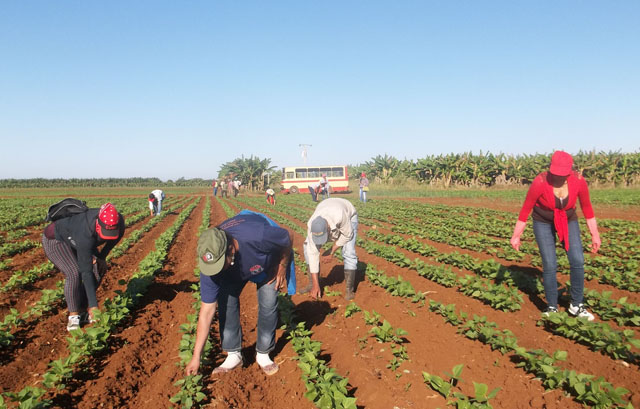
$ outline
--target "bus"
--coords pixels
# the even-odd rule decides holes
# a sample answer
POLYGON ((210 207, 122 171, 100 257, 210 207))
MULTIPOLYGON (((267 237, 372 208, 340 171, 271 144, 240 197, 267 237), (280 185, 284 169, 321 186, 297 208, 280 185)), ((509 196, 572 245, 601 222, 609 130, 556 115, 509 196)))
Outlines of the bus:
POLYGON ((282 170, 282 179, 281 183, 283 192, 288 193, 309 192, 308 186, 313 183, 318 182, 323 174, 326 174, 332 192, 346 192, 348 189, 348 174, 346 165, 331 165, 329 166, 310 166, 284 167, 282 170))

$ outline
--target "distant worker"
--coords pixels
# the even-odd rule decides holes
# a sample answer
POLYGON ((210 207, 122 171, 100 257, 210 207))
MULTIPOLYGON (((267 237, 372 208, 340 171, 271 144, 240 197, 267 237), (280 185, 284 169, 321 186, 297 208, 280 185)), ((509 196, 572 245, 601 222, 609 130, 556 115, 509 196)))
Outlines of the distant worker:
POLYGON ((369 190, 369 182, 367 177, 366 176, 365 172, 362 172, 361 175, 359 182, 359 187, 360 193, 359 198, 360 196, 360 201, 366 203, 367 199, 367 193, 369 190))
POLYGON ((163 191, 158 189, 152 191, 149 195, 149 204, 150 212, 151 216, 159 216, 162 209, 162 202, 165 198, 165 195, 163 191))
POLYGON ((107 270, 106 257, 123 236, 125 231, 125 223, 124 218, 111 203, 107 203, 98 208, 91 208, 85 212, 62 218, 55 221, 45 227, 42 239, 43 248, 47 257, 65 276, 64 287, 64 294, 68 311, 67 331, 72 331, 78 329, 85 324, 94 322, 98 308, 96 291, 107 270))
POLYGON ((313 201, 316 202, 319 200, 317 198, 318 196, 322 190, 322 186, 320 182, 319 181, 308 185, 309 194, 310 192, 313 201))
POLYGON ((201 357, 217 307, 222 348, 227 354, 225 361, 213 370, 213 374, 222 374, 242 366, 242 330, 240 320, 240 295, 246 284, 251 281, 256 284, 258 301, 257 338, 255 349, 257 363, 266 375, 274 375, 278 370, 278 364, 272 361, 268 354, 277 346, 275 334, 278 322, 278 292, 281 287, 286 287, 286 274, 290 267, 292 248, 292 241, 287 230, 272 224, 265 216, 254 213, 246 214, 241 213, 221 223, 218 227, 205 230, 200 236, 197 247, 200 278, 201 305, 196 332, 195 344, 192 358, 185 368, 186 375, 197 374, 201 357))
POLYGON ((350 300, 354 298, 357 258, 355 247, 357 237, 358 221, 357 209, 348 200, 340 198, 330 198, 320 202, 308 222, 307 236, 303 245, 305 258, 309 266, 310 276, 310 282, 308 286, 300 290, 300 294, 310 292, 311 297, 317 299, 321 297, 321 289, 319 280, 320 266, 320 258, 324 264, 330 262, 338 248, 342 246, 342 256, 344 261, 345 293, 345 299, 350 300), (328 255, 322 257, 319 250, 328 241, 334 242, 328 255))
POLYGON ((234 195, 235 189, 235 181, 234 183, 233 179, 227 179, 227 197, 231 197, 234 195))
POLYGON ((533 210, 533 231, 541 255, 543 267, 543 283, 547 307, 542 315, 548 316, 558 311, 557 259, 556 250, 556 233, 568 257, 570 266, 570 301, 568 313, 573 316, 585 318, 590 321, 594 320, 594 315, 583 306, 584 280, 584 254, 575 202, 579 200, 592 239, 591 252, 595 253, 599 250, 601 242, 593 209, 591 204, 586 180, 581 174, 573 170, 573 160, 570 154, 563 151, 557 151, 552 155, 549 171, 538 174, 531 184, 518 217, 510 243, 517 252, 521 244, 520 238, 525 228, 528 216, 533 210))
POLYGON ((330 185, 326 175, 326 173, 322 173, 320 181, 321 187, 321 191, 323 198, 323 200, 330 197, 330 185))
POLYGON ((212 183, 213 195, 215 197, 216 197, 218 188, 218 184, 216 179, 213 179, 212 183))
POLYGON ((223 178, 220 182, 221 196, 223 198, 227 196, 227 181, 224 179, 223 178))
POLYGON ((268 204, 275 205, 276 203, 275 192, 272 188, 268 188, 266 191, 266 199, 268 204))

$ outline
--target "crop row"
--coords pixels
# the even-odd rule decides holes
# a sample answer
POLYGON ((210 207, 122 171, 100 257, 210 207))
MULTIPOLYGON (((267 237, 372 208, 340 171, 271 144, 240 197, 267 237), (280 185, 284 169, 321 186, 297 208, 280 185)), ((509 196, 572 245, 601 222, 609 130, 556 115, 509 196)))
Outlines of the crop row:
MULTIPOLYGON (((447 322, 460 328, 460 332, 470 339, 479 340, 504 354, 511 353, 518 357, 521 362, 520 366, 542 380, 546 389, 562 389, 571 394, 577 401, 600 408, 622 407, 632 408, 631 404, 623 400, 623 396, 629 393, 627 389, 613 386, 603 378, 587 374, 581 374, 555 366, 555 362, 567 359, 566 351, 557 351, 552 355, 540 349, 530 351, 518 346, 517 340, 512 331, 506 330, 499 330, 496 324, 487 321, 485 317, 479 317, 474 315, 474 319, 467 319, 468 314, 462 312, 456 313, 454 305, 444 305, 432 299, 428 301, 431 310, 443 316, 447 322)), ((415 302, 417 293, 408 282, 403 282, 387 276, 380 270, 369 264, 366 271, 367 278, 372 284, 380 286, 392 295, 406 298, 415 302), (399 281, 402 282, 403 291, 398 291, 399 281)))
MULTIPOLYGON (((192 305, 193 313, 186 315, 187 322, 180 325, 180 330, 183 335, 178 347, 178 355, 180 359, 179 367, 184 368, 189 361, 191 360, 195 344, 197 325, 201 302, 199 284, 191 284, 191 288, 194 301, 192 305)), ((202 382, 203 375, 188 375, 173 384, 181 389, 169 399, 171 403, 177 404, 186 409, 190 408, 206 399, 206 395, 202 391, 203 387, 202 382)), ((202 220, 198 230, 198 237, 209 227, 210 221, 211 202, 209 196, 207 196, 205 207, 202 214, 202 220)), ((206 342, 201 355, 203 362, 208 364, 210 351, 212 350, 212 341, 210 335, 206 342)), ((197 265, 194 271, 194 276, 199 277, 200 270, 197 265)))

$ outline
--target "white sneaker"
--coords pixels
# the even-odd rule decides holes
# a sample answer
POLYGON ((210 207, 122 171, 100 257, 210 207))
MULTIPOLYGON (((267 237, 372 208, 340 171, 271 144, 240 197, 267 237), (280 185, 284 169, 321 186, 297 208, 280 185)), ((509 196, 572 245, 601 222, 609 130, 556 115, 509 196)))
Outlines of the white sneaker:
POLYGON ((587 318, 588 321, 592 321, 595 319, 594 315, 587 310, 582 303, 577 305, 570 304, 569 308, 568 309, 568 313, 576 317, 581 318, 587 318))
POLYGON ((71 331, 75 330, 80 329, 80 316, 78 315, 70 315, 68 318, 67 331, 71 331))

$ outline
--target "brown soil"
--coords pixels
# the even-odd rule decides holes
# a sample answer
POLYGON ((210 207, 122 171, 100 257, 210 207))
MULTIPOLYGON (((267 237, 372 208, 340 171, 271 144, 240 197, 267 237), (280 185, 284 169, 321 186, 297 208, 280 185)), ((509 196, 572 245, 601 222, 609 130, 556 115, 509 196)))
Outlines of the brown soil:
MULTIPOLYGON (((393 326, 407 331, 405 347, 409 358, 395 372, 387 367, 392 357, 388 344, 376 343, 360 313, 344 318, 346 303, 341 295, 326 295, 318 302, 300 294, 292 296, 298 317, 313 331, 312 339, 322 342, 323 359, 341 375, 348 378, 351 395, 357 397, 358 408, 446 408, 446 400, 424 384, 422 371, 443 376, 457 364, 464 363, 462 390, 473 396, 473 382, 480 382, 501 390, 491 402, 494 408, 578 408, 583 407, 561 391, 546 391, 539 381, 516 366, 516 362, 479 342, 468 339, 427 308, 393 296, 365 280, 361 271, 355 302, 364 310, 377 312, 393 326)), ((178 346, 182 336, 179 327, 193 311, 192 283, 199 281, 195 275, 197 232, 205 205, 202 200, 184 225, 172 245, 164 267, 127 321, 110 338, 108 351, 92 358, 63 390, 48 394, 58 408, 174 408, 169 400, 179 389, 173 384, 183 376, 178 357, 178 346)), ((414 271, 403 269, 360 250, 358 255, 361 262, 384 270, 388 276, 401 276, 429 298, 447 304, 452 303, 470 314, 484 315, 501 328, 513 331, 520 345, 530 349, 543 348, 551 353, 559 349, 569 351, 569 360, 562 365, 580 372, 601 375, 613 384, 632 390, 632 403, 640 408, 640 373, 636 364, 626 365, 564 338, 555 336, 536 325, 539 315, 539 300, 526 299, 521 311, 514 313, 499 312, 478 301, 419 277, 414 271)), ((306 390, 290 344, 281 330, 277 330, 277 346, 272 358, 280 365, 280 371, 274 376, 265 376, 255 362, 255 349, 257 308, 255 286, 250 284, 243 290, 241 319, 244 331, 243 367, 221 377, 210 376, 211 367, 203 367, 206 399, 203 406, 211 408, 315 408, 304 396, 306 390)), ((0 391, 17 391, 28 385, 39 385, 49 362, 66 354, 66 311, 61 307, 16 332, 16 339, 0 356, 0 391)), ((176 220, 177 214, 172 214, 146 234, 120 258, 115 259, 97 295, 101 301, 125 287, 117 283, 134 273, 140 260, 154 248, 155 239, 176 220)), ((54 277, 11 295, 11 301, 3 300, 1 304, 4 314, 9 306, 27 305, 39 288, 47 288, 60 278, 56 272, 54 277)), ((344 292, 343 267, 337 262, 321 266, 322 283, 332 291, 344 292)), ((210 225, 215 225, 227 218, 220 203, 213 201, 210 225)), ((216 345, 213 358, 215 367, 224 359, 219 347, 217 323, 212 326, 211 335, 216 345)), ((301 254, 304 237, 292 231, 295 247, 301 254)), ((472 200, 455 199, 451 204, 479 205, 472 200)), ((236 210, 246 207, 232 199, 225 199, 236 210)), ((305 286, 308 280, 303 274, 298 274, 298 286, 305 286)), ((449 246, 428 242, 442 251, 453 251, 449 246)), ((31 255, 34 264, 44 261, 42 255, 31 255)), ((362 226, 360 234, 363 238, 366 227, 362 226)), ((608 213, 600 212, 599 217, 607 217, 608 213)), ((303 227, 302 221, 291 219, 303 227)))

